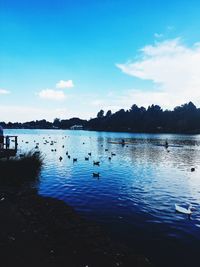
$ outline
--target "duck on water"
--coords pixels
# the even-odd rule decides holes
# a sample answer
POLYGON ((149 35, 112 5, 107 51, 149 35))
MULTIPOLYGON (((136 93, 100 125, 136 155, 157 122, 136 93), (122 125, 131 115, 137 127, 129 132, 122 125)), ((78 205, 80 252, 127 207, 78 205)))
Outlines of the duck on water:
POLYGON ((186 208, 182 207, 176 204, 175 205, 175 211, 179 213, 188 215, 189 220, 190 218, 190 217, 194 209, 193 209, 191 204, 190 203, 188 208, 186 208))

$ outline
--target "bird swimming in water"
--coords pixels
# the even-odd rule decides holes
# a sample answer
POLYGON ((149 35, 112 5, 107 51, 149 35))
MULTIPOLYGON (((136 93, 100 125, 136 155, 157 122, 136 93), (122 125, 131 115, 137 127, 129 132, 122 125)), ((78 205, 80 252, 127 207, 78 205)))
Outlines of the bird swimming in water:
POLYGON ((187 209, 176 204, 175 203, 175 208, 176 212, 188 215, 189 219, 193 211, 192 209, 192 205, 190 203, 188 208, 189 209, 187 209))
POLYGON ((100 177, 100 173, 93 173, 93 177, 98 177, 99 178, 100 177))
POLYGON ((93 165, 98 165, 99 167, 100 163, 99 161, 98 161, 93 161, 93 165))

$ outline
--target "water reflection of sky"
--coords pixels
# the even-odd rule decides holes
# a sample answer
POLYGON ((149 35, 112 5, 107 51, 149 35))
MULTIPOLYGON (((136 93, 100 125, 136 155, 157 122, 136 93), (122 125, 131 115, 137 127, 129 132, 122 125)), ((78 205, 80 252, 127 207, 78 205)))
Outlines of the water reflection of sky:
POLYGON ((141 240, 149 237, 152 243, 163 239, 184 242, 188 244, 191 240, 200 242, 200 235, 199 231, 200 221, 200 136, 178 135, 113 133, 77 131, 11 130, 6 132, 19 135, 19 151, 23 152, 34 148, 35 142, 39 142, 39 147, 45 158, 45 163, 41 176, 39 194, 51 196, 64 200, 86 216, 106 225, 111 231, 120 233, 131 242, 136 239, 141 240), (186 207, 190 202, 196 209, 190 222, 184 215, 175 213, 174 206, 176 202, 186 207), (122 138, 132 143, 124 146, 107 142, 109 141, 120 141, 122 138), (164 144, 166 138, 170 145, 178 145, 167 149, 157 144, 164 144), (100 172, 100 180, 92 177, 92 172, 100 172), (55 145, 44 144, 44 140, 55 141, 55 145), (100 166, 93 166, 93 160, 100 160, 100 166), (84 161, 89 152, 93 153, 90 160, 84 161), (111 152, 117 153, 111 160, 107 160, 111 152), (78 158, 78 162, 73 164, 72 158, 78 158), (72 156, 69 160, 66 154, 66 150, 72 156), (195 173, 190 171, 191 167, 196 167, 195 173), (54 148, 57 152, 51 152, 54 148), (61 155, 63 160, 59 161, 61 155))

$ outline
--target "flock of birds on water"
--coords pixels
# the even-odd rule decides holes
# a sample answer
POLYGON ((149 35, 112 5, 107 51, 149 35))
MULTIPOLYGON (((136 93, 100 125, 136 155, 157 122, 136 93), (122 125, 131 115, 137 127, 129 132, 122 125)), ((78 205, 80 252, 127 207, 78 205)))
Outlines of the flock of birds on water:
MULTIPOLYGON (((44 140, 43 143, 45 145, 49 144, 51 146, 55 146, 53 145, 57 143, 57 141, 52 141, 54 140, 49 141, 43 137, 44 140)), ((87 156, 85 156, 85 161, 89 161, 92 155, 92 152, 88 152, 87 156)), ((100 178, 100 173, 98 172, 93 172, 92 175, 93 177, 100 178)), ((116 156, 116 154, 117 153, 111 152, 109 157, 108 158, 109 161, 111 161, 113 156, 116 156)), ((39 150, 39 143, 34 140, 35 145, 35 149, 38 150, 39 150)), ((93 165, 100 166, 100 161, 97 161, 93 160, 93 165)), ((67 150, 66 153, 65 153, 69 160, 71 157, 71 156, 67 150)), ((72 158, 73 163, 74 163, 78 161, 78 158, 72 158)), ((55 152, 58 150, 52 147, 51 152, 55 152)), ((64 160, 63 159, 63 157, 61 156, 57 159, 60 161, 64 160)), ((29 143, 28 141, 24 142, 24 140, 21 141, 27 144, 29 143)), ((105 152, 108 152, 108 148, 105 148, 105 152)), ((20 154, 21 157, 25 156, 23 155, 25 154, 20 154)), ((63 137, 61 138, 63 139, 67 137, 67 136, 63 137)), ((62 148, 65 148, 64 144, 63 146, 62 144, 62 148)), ((85 143, 86 142, 81 143, 84 145, 85 143)), ((51 139, 50 135, 49 138, 50 139, 51 139)), ((102 146, 103 148, 103 145, 102 146)))
MULTIPOLYGON (((187 209, 177 204, 175 204, 175 210, 176 212, 188 215, 189 220, 190 218, 190 217, 195 208, 194 209, 190 203, 187 209)), ((43 137, 44 141, 43 143, 44 145, 49 144, 52 146, 58 142, 53 140, 49 141, 43 137)), ((91 151, 90 153, 89 151, 87 156, 85 156, 85 161, 89 161, 89 160, 92 155, 91 151)), ((94 172, 93 171, 92 176, 98 178, 99 180, 100 174, 99 172, 94 172)), ((111 161, 112 157, 117 155, 113 152, 110 153, 111 156, 108 157, 108 160, 111 161)), ((36 140, 34 140, 35 145, 35 149, 38 150, 39 148, 39 143, 36 142, 36 140)), ((93 161, 93 165, 100 166, 100 161, 93 161)), ((71 157, 68 151, 65 153, 69 160, 71 157)), ((73 163, 77 162, 79 160, 76 158, 72 158, 73 163)), ((57 159, 60 161, 64 160, 63 159, 63 157, 61 156, 57 159)), ((190 169, 192 173, 193 172, 195 171, 195 168, 193 167, 190 169)), ((51 149, 51 152, 54 152, 58 151, 54 148, 55 149, 51 149)), ((165 149, 166 147, 167 152, 169 152, 168 147, 167 145, 167 148, 164 144, 165 149)), ((108 152, 108 150, 109 149, 105 148, 105 151, 108 152)), ((28 144, 29 142, 27 141, 24 143, 28 144)), ((64 144, 63 146, 62 144, 62 148, 65 148, 64 144)), ((85 143, 83 142, 82 144, 84 145, 85 143)), ((50 139, 51 139, 50 135, 49 138, 50 139)), ((64 137, 61 138, 64 139, 64 137)), ((22 142, 24 142, 23 139, 22 142)), ((104 146, 102 145, 101 145, 102 147, 104 146)), ((21 154, 22 156, 24 155, 22 154, 21 154)), ((65 138, 67 137, 66 135, 65 138)), ((126 147, 128 147, 127 145, 126 147)))

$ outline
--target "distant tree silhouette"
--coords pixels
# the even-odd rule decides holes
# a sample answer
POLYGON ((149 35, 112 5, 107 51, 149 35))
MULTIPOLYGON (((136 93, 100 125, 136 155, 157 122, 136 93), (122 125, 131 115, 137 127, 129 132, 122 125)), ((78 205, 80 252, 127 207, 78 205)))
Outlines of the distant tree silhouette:
POLYGON ((104 114, 104 112, 105 111, 101 110, 97 113, 97 118, 103 118, 104 114))
POLYGON ((176 132, 191 133, 200 132, 200 109, 197 109, 195 105, 191 102, 187 103, 177 107, 176 106, 173 111, 166 110, 164 112, 161 107, 153 104, 146 109, 143 107, 139 107, 134 103, 129 110, 122 109, 114 113, 113 114, 109 112, 109 117, 106 113, 105 117, 102 116, 102 111, 99 111, 97 118, 89 120, 87 124, 88 129, 95 130, 121 131, 142 132, 176 132))
POLYGON ((61 127, 60 126, 60 119, 59 118, 55 118, 53 122, 53 126, 57 128, 61 127))
POLYGON ((106 114, 106 118, 110 117, 112 115, 112 111, 110 110, 108 110, 106 114))
POLYGON ((109 109, 104 117, 104 110, 100 110, 97 114, 97 117, 89 120, 82 120, 78 118, 74 118, 61 120, 56 117, 52 123, 45 120, 39 120, 22 123, 15 122, 15 123, 10 122, 6 123, 1 121, 0 124, 3 128, 15 128, 38 129, 49 129, 53 128, 64 129, 68 129, 72 126, 76 124, 83 125, 84 128, 89 130, 120 131, 138 132, 159 133, 200 133, 200 108, 198 108, 191 102, 175 107, 173 111, 168 110, 164 110, 158 105, 153 104, 147 108, 139 107, 134 103, 129 110, 121 109, 113 114, 109 109))

